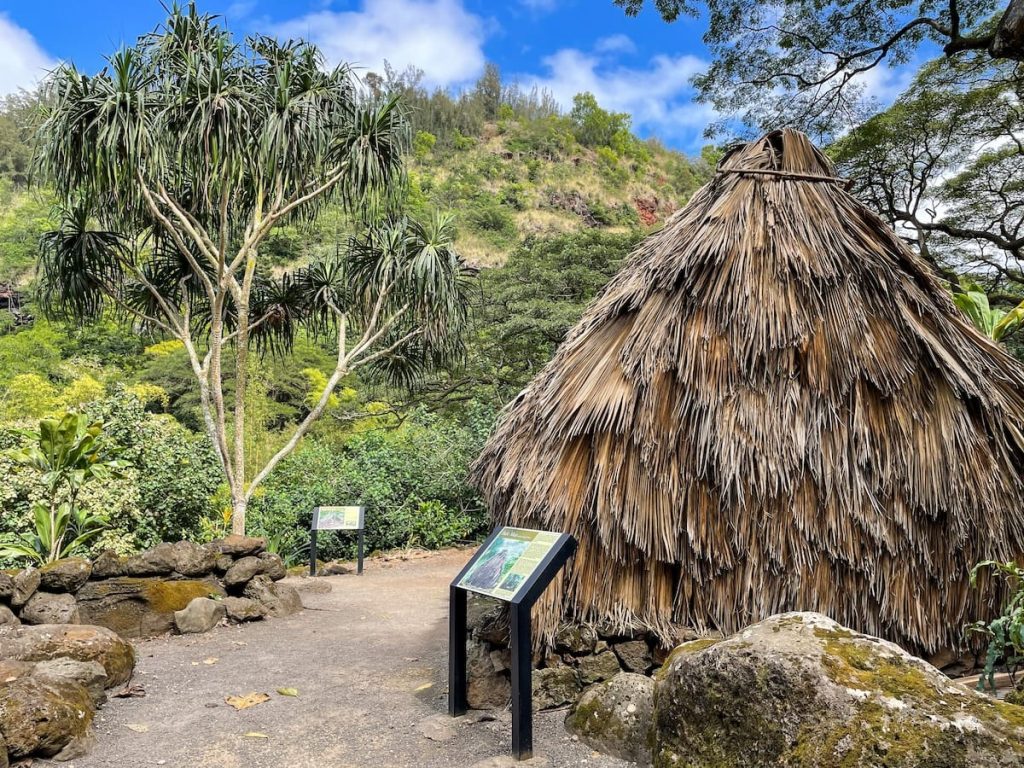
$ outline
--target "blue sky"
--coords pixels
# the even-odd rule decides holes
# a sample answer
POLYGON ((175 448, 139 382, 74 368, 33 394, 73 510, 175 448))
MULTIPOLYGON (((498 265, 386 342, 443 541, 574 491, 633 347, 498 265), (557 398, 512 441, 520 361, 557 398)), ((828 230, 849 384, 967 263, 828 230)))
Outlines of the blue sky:
MULTIPOLYGON (((424 71, 427 83, 456 90, 475 81, 487 60, 497 63, 506 79, 547 89, 565 106, 576 92, 593 91, 604 107, 631 113, 638 134, 657 137, 683 151, 696 152, 704 142, 700 134, 713 115, 708 106, 694 103, 690 77, 708 66, 703 40, 704 20, 684 18, 666 25, 651 7, 637 18, 629 18, 609 0, 354 0, 199 0, 200 9, 225 15, 231 30, 307 38, 319 44, 331 61, 351 61, 369 70, 379 69, 385 59, 400 69, 412 63, 424 71)), ((158 0, 0 0, 0 95, 31 84, 58 60, 69 60, 88 72, 101 68, 105 55, 156 26, 166 16, 158 0)), ((878 73, 877 91, 892 90, 885 73, 878 73)))

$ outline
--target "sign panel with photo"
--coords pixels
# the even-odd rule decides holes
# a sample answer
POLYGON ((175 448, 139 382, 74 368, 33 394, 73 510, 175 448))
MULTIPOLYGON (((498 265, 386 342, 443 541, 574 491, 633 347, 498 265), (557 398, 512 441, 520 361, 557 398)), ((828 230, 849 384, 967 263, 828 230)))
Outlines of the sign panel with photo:
POLYGON ((481 594, 507 601, 512 601, 529 578, 561 538, 561 534, 552 532, 508 527, 503 527, 493 538, 489 544, 459 581, 457 586, 481 594))
POLYGON ((364 526, 364 507, 358 506, 322 506, 314 509, 311 529, 316 530, 361 530, 364 526))

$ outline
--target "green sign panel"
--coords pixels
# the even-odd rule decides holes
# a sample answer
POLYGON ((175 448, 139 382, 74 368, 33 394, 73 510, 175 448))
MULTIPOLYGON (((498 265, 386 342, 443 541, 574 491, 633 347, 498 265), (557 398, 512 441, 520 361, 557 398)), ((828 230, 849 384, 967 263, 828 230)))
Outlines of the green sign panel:
POLYGON ((364 508, 360 506, 322 506, 314 509, 312 524, 312 530, 361 530, 364 526, 364 508))
POLYGON ((512 600, 560 539, 560 533, 508 527, 504 527, 498 532, 482 554, 460 580, 456 586, 481 594, 507 601, 512 600))

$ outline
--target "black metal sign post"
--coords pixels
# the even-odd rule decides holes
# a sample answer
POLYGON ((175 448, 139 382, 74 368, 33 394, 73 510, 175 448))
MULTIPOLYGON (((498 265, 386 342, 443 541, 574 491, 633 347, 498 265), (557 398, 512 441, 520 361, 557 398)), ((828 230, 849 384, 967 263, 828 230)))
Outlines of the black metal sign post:
POLYGON ((317 549, 318 531, 323 530, 335 530, 339 531, 352 530, 357 531, 357 574, 363 574, 365 508, 360 506, 340 507, 314 507, 311 523, 310 554, 310 576, 316 576, 317 549))
POLYGON ((467 623, 467 590, 509 602, 510 608, 511 679, 512 687, 512 755, 517 760, 531 759, 533 752, 532 725, 532 648, 531 609, 554 577, 576 550, 576 540, 569 535, 502 527, 497 527, 490 535, 474 556, 450 585, 449 643, 449 714, 456 717, 465 714, 468 708, 467 654, 466 649, 467 623), (545 539, 546 553, 537 561, 528 561, 529 572, 522 568, 506 577, 502 567, 509 559, 502 554, 500 537, 540 533, 545 539), (511 589, 488 590, 473 583, 473 572, 488 568, 487 559, 495 560, 495 554, 501 558, 497 572, 505 587, 513 577, 518 580, 511 589))

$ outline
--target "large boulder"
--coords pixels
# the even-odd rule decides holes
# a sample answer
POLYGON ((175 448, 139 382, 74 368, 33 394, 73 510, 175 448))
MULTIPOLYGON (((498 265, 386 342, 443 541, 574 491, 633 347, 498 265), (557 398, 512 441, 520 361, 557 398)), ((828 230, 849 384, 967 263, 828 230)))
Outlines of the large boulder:
POLYGON ((537 711, 561 707, 575 702, 581 690, 582 686, 575 668, 565 665, 560 665, 532 671, 532 680, 533 706, 537 711))
POLYGON ((170 554, 174 571, 184 576, 191 577, 199 577, 208 575, 214 571, 219 553, 212 547, 204 546, 188 541, 180 541, 170 545, 170 554))
POLYGON ((891 643, 851 631, 819 613, 788 613, 771 617, 723 641, 696 641, 677 647, 659 673, 655 694, 655 728, 653 763, 657 768, 785 765, 809 768, 839 766, 846 768, 933 766, 944 768, 998 768, 1024 765, 1024 708, 1000 702, 949 679, 933 667, 891 643))
POLYGON ((287 570, 283 560, 277 553, 268 552, 264 552, 259 555, 260 559, 264 561, 265 566, 263 572, 273 580, 278 581, 284 579, 287 575, 287 570))
POLYGON ((91 579, 105 579, 117 577, 125 575, 126 571, 126 559, 118 554, 114 551, 109 549, 103 551, 92 561, 91 579))
POLYGON ((30 624, 75 624, 80 623, 78 606, 74 596, 66 593, 57 594, 37 590, 20 611, 20 619, 24 622, 30 624))
POLYGON ((20 608, 27 602, 40 586, 41 581, 41 577, 38 569, 29 567, 18 572, 13 576, 13 589, 10 598, 10 605, 14 608, 20 608))
POLYGON ((56 756, 68 757, 81 752, 76 743, 88 739, 94 714, 93 703, 86 688, 74 680, 64 678, 22 675, 13 680, 0 683, 0 728, 9 756, 15 759, 37 756, 47 757, 56 756))
POLYGON ((0 603, 7 602, 11 599, 14 591, 14 580, 11 573, 0 571, 0 603))
POLYGON ((467 639, 467 698, 470 707, 474 709, 493 709, 504 708, 509 702, 511 695, 511 682, 508 674, 503 671, 507 668, 504 663, 496 664, 487 645, 478 640, 467 639))
POLYGON ((94 704, 97 708, 106 701, 105 690, 108 680, 105 668, 98 661, 80 661, 64 657, 34 663, 32 674, 37 677, 67 679, 78 683, 87 689, 94 704))
POLYGON ((0 659, 30 662, 36 662, 64 658, 85 662, 97 661, 104 669, 106 674, 105 688, 123 685, 131 678, 135 663, 135 655, 133 647, 116 633, 103 627, 83 625, 45 625, 31 626, 26 625, 0 629, 0 659))
POLYGON ((251 537, 235 534, 231 534, 222 539, 212 542, 210 546, 221 553, 237 557, 261 554, 266 548, 266 540, 262 538, 251 537))
POLYGON ((174 612, 183 609, 196 597, 224 596, 224 590, 212 579, 175 579, 119 577, 100 581, 91 581, 77 593, 81 622, 110 628, 127 638, 149 637, 172 632, 174 612))
POLYGON ((240 623, 262 619, 267 615, 267 609, 263 604, 249 598, 229 596, 223 599, 221 603, 224 607, 227 618, 231 621, 240 623))
POLYGON ((246 585, 243 592, 243 596, 259 602, 266 608, 268 615, 275 617, 283 617, 296 613, 304 608, 299 594, 292 586, 282 583, 276 583, 267 575, 261 574, 254 577, 246 585))
POLYGON ((187 607, 174 613, 174 619, 175 627, 180 634, 195 634, 204 633, 214 628, 226 616, 226 608, 219 602, 206 597, 197 597, 190 601, 187 607))
POLYGON ((124 563, 124 571, 126 575, 136 577, 169 575, 175 571, 176 565, 176 556, 174 545, 168 542, 164 542, 151 549, 128 558, 124 563))
POLYGON ((73 557, 59 560, 46 564, 39 569, 40 581, 39 589, 54 593, 75 593, 88 581, 92 571, 90 562, 82 558, 73 557))
POLYGON ((267 563, 259 557, 253 556, 244 556, 234 562, 221 578, 227 589, 239 588, 256 576, 261 574, 267 569, 267 563))
POLYGON ((568 730, 597 751, 643 765, 650 765, 653 734, 653 715, 654 681, 645 675, 630 673, 622 673, 614 676, 610 681, 592 686, 586 690, 567 717, 565 723, 568 730))

